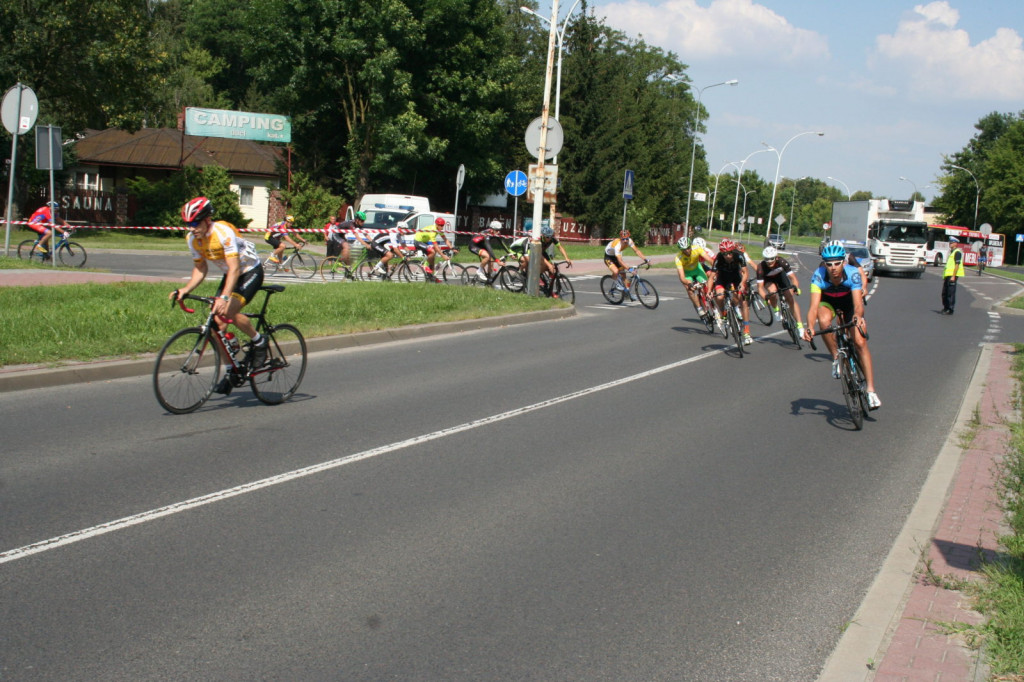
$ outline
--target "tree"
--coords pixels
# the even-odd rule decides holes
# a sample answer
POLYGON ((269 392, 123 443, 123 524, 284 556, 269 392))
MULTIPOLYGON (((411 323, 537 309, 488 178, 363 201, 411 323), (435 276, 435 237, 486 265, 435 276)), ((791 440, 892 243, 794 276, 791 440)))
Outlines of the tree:
POLYGON ((127 181, 130 191, 138 197, 140 207, 135 216, 135 220, 139 225, 154 226, 173 226, 182 224, 180 209, 185 202, 196 196, 207 196, 215 208, 214 219, 228 221, 239 228, 246 228, 251 221, 243 216, 238 201, 238 195, 230 188, 230 177, 226 170, 219 166, 207 166, 201 169, 193 166, 188 166, 161 181, 151 181, 141 176, 127 181))

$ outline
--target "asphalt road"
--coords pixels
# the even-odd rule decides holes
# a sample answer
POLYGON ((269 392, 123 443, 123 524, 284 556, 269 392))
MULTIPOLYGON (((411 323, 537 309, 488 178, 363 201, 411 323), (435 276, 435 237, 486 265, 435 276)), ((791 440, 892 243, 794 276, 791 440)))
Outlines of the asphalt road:
POLYGON ((659 309, 603 305, 595 278, 577 278, 577 318, 313 355, 299 395, 281 407, 262 406, 245 390, 211 401, 197 414, 178 417, 161 412, 147 377, 0 395, 5 441, 0 480, 0 679, 21 679, 813 680, 849 620, 896 537, 954 417, 983 341, 1021 340, 1024 318, 990 315, 986 298, 1005 298, 1020 287, 988 276, 965 281, 955 317, 940 316, 938 275, 930 271, 922 280, 879 279, 867 310, 882 408, 855 433, 825 355, 796 349, 755 322, 752 353, 741 360, 700 326, 671 272, 653 274, 663 298, 659 309))

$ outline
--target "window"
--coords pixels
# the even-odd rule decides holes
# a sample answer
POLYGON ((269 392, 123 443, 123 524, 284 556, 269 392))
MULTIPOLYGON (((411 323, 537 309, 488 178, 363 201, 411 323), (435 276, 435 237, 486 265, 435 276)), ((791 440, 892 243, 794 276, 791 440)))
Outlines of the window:
POLYGON ((254 186, 239 186, 240 194, 239 202, 241 206, 253 206, 253 200, 254 186))

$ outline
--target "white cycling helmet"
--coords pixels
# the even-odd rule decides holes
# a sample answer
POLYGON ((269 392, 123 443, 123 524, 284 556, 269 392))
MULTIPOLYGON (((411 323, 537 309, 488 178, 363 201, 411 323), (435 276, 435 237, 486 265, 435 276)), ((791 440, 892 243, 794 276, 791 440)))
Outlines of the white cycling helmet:
POLYGON ((768 246, 763 249, 763 258, 766 260, 773 260, 777 257, 778 253, 776 247, 772 246, 768 246))
POLYGON ((691 248, 690 240, 685 236, 680 238, 677 242, 677 247, 681 250, 685 250, 691 248))
POLYGON ((489 223, 489 229, 496 231, 500 231, 502 228, 502 224, 499 220, 494 220, 489 223))
POLYGON ((693 239, 692 245, 695 247, 703 250, 707 250, 706 241, 702 237, 698 237, 693 239))

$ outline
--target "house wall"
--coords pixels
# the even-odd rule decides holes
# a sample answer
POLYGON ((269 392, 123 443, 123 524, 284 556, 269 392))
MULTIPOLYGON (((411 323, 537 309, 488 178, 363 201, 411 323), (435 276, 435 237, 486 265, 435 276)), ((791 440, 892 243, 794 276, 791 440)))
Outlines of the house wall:
POLYGON ((270 217, 271 193, 279 185, 275 182, 268 182, 267 178, 261 177, 233 176, 230 188, 240 196, 240 207, 244 216, 252 221, 248 227, 252 229, 265 229, 271 222, 270 217))

